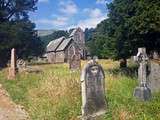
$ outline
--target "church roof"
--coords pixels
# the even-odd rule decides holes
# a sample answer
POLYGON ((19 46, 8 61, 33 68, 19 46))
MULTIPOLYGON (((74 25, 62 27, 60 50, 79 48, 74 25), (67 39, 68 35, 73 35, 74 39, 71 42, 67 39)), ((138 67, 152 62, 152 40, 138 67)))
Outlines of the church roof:
POLYGON ((57 49, 56 51, 63 51, 69 44, 73 39, 71 38, 67 38, 69 39, 65 39, 60 45, 57 49))
POLYGON ((65 37, 62 37, 55 40, 52 40, 47 46, 47 52, 56 51, 56 50, 65 39, 65 37))

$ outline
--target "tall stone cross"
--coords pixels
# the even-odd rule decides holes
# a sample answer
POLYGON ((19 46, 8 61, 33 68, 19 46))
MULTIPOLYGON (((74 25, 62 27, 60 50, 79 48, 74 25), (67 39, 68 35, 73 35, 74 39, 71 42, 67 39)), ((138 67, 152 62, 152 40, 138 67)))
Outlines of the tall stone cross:
POLYGON ((134 95, 135 97, 141 100, 149 100, 151 96, 151 91, 148 87, 147 74, 147 66, 149 59, 146 53, 146 48, 139 48, 138 51, 137 56, 134 56, 134 60, 138 62, 139 64, 138 74, 139 86, 135 88, 134 95))
POLYGON ((105 75, 102 67, 98 63, 96 59, 93 59, 88 62, 83 69, 81 75, 81 79, 82 97, 82 120, 94 120, 96 117, 101 115, 105 113, 106 112, 107 104, 105 94, 105 75))
POLYGON ((10 80, 15 79, 16 75, 16 50, 13 48, 11 51, 11 62, 10 66, 9 71, 8 79, 12 79, 10 80))

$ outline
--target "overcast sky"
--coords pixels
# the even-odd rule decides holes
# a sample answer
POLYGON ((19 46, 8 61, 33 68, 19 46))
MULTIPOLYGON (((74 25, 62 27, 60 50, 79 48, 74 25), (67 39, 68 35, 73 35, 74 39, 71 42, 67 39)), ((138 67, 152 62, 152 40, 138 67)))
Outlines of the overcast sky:
POLYGON ((36 23, 36 28, 39 29, 67 29, 79 26, 80 27, 84 29, 84 28, 88 28, 95 27, 98 23, 106 18, 107 18, 107 14, 106 3, 110 2, 112 0, 106 0, 108 1, 102 0, 39 0, 38 5, 37 3, 38 11, 37 9, 34 13, 30 13, 30 17, 32 21, 36 23))

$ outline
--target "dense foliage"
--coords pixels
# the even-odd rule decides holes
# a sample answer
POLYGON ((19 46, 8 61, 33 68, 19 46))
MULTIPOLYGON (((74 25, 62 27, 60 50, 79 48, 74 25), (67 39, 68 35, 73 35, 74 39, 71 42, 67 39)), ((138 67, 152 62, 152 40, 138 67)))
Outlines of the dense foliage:
POLYGON ((31 56, 36 56, 41 54, 43 50, 41 46, 42 46, 42 43, 38 37, 36 31, 34 30, 35 26, 36 25, 29 20, 28 12, 36 10, 36 8, 35 6, 37 2, 37 0, 1 0, 0 3, 0 59, 0 66, 5 66, 5 65, 9 59, 10 55, 10 51, 13 47, 16 48, 18 58, 27 58, 31 56))
POLYGON ((138 47, 146 47, 148 51, 149 52, 155 50, 160 51, 160 1, 158 0, 114 0, 113 2, 107 5, 108 11, 109 11, 108 18, 100 23, 97 27, 94 34, 91 38, 92 39, 90 42, 89 47, 91 51, 91 53, 99 56, 100 57, 106 58, 110 57, 115 58, 127 58, 132 55, 136 53, 138 47))

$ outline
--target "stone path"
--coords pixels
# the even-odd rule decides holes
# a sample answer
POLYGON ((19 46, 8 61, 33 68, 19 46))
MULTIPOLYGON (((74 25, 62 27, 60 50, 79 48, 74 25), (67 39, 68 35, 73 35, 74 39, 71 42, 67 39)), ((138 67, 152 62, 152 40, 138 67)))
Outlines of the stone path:
POLYGON ((22 106, 16 105, 10 98, 7 92, 3 89, 1 83, 0 86, 0 120, 30 120, 28 113, 24 110, 22 106))

